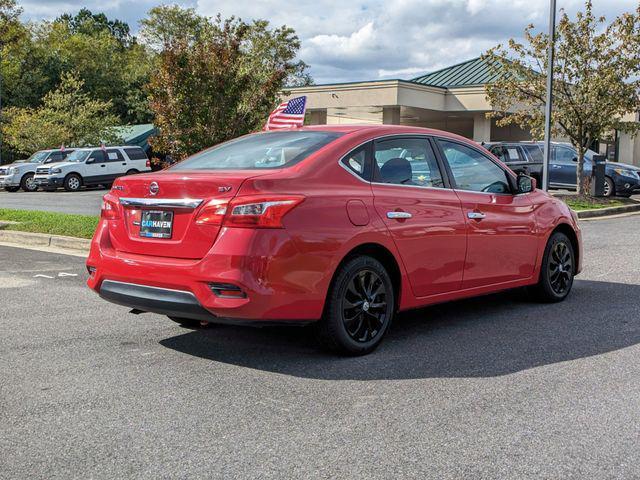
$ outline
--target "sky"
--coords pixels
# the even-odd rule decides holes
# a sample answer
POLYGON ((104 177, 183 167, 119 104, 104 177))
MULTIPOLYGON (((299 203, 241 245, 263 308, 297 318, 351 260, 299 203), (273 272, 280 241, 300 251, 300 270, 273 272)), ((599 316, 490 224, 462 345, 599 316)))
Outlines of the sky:
MULTIPOLYGON (((139 21, 151 7, 163 3, 173 3, 194 8, 201 14, 211 16, 221 13, 224 17, 235 15, 247 20, 258 18, 267 19, 274 25, 287 25, 295 29, 302 42, 299 57, 310 65, 310 72, 317 84, 392 78, 407 79, 476 57, 488 49, 511 38, 519 38, 527 24, 531 23, 545 31, 548 25, 549 0, 326 0, 185 0, 177 2, 152 0, 18 0, 24 10, 23 18, 27 20, 51 19, 65 12, 73 13, 85 6, 94 12, 102 11, 109 17, 127 21, 135 32, 139 21)), ((611 19, 626 11, 632 11, 638 6, 638 0, 593 0, 595 13, 611 19)), ((572 15, 585 5, 583 0, 557 0, 558 6, 572 15)))

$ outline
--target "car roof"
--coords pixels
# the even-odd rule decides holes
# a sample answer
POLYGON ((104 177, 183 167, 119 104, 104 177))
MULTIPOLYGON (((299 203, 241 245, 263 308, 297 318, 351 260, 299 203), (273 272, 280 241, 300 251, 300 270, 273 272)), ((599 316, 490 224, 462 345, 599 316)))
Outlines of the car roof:
MULTIPOLYGON (((119 145, 113 146, 109 145, 104 147, 105 149, 120 148, 125 148, 129 149, 133 148, 142 149, 142 148, 136 145, 123 145, 117 146, 119 145)), ((84 151, 91 151, 103 148, 100 146, 95 146, 93 147, 84 147, 76 148, 73 150, 84 151)))
POLYGON ((356 133, 367 133, 376 136, 399 134, 409 134, 432 135, 473 142, 469 139, 462 136, 441 130, 421 127, 406 126, 398 125, 381 125, 359 124, 349 124, 347 125, 323 125, 305 126, 300 128, 283 130, 286 131, 296 130, 309 131, 315 131, 334 132, 347 134, 356 133))

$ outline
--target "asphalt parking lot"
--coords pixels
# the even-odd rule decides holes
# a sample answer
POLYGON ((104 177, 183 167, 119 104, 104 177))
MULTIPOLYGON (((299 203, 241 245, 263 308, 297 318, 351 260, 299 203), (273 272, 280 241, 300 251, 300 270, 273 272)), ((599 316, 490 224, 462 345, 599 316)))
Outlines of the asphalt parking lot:
POLYGON ((129 315, 126 308, 105 303, 84 286, 85 272, 82 258, 0 246, 0 478, 509 478, 640 478, 640 313, 640 215, 582 223, 586 247, 585 269, 567 302, 554 305, 532 304, 513 292, 428 308, 402 315, 379 350, 364 358, 337 358, 317 350, 306 328, 254 329, 224 326, 190 332, 155 314, 129 315))

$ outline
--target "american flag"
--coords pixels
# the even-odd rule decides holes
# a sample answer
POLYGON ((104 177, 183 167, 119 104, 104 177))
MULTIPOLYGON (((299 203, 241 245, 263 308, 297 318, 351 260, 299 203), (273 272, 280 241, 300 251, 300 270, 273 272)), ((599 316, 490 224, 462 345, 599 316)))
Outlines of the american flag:
POLYGON ((285 102, 282 102, 269 116, 268 120, 264 128, 265 131, 295 127, 301 127, 304 121, 306 102, 306 96, 297 97, 285 102))

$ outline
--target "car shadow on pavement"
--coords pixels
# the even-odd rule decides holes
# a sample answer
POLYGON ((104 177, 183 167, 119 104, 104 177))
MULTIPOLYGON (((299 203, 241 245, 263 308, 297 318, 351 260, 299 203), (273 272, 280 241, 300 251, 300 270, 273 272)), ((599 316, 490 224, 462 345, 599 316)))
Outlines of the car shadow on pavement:
POLYGON ((519 290, 425 308, 400 315, 379 348, 368 356, 351 358, 338 356, 320 350, 315 346, 312 329, 295 327, 250 328, 244 327, 216 326, 161 340, 161 345, 180 352, 211 360, 260 370, 313 379, 348 380, 405 379, 443 377, 486 377, 504 375, 540 366, 597 355, 640 343, 640 317, 638 313, 640 285, 576 280, 573 292, 566 301, 558 304, 539 304, 527 302, 519 290))

